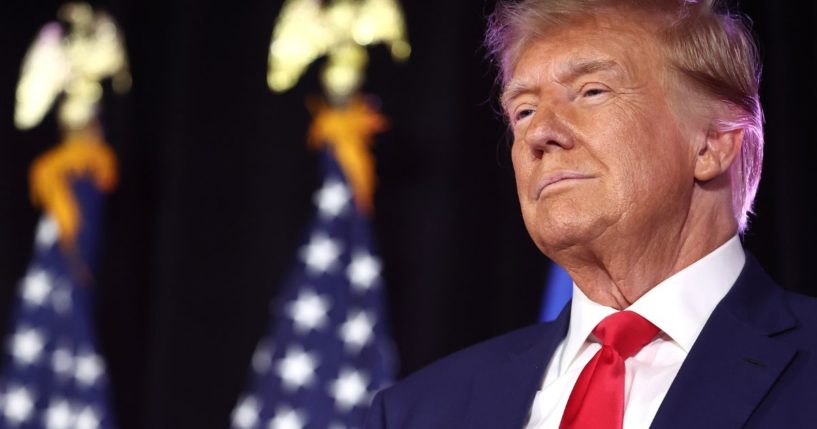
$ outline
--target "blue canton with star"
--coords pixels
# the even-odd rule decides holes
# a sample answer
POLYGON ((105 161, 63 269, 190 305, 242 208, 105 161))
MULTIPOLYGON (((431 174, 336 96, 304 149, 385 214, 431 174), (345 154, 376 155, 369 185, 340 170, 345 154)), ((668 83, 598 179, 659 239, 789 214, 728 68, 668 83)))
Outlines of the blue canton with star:
POLYGON ((275 307, 267 336, 259 342, 253 358, 251 387, 239 401, 232 414, 232 429, 293 429, 310 428, 349 429, 362 427, 368 407, 375 393, 393 380, 392 345, 387 335, 383 283, 380 276, 382 265, 375 253, 368 221, 356 209, 351 191, 337 162, 328 152, 323 151, 323 185, 315 194, 316 216, 299 251, 293 268, 275 307))
POLYGON ((58 226, 47 216, 43 216, 36 233, 35 254, 24 278, 19 285, 19 291, 5 343, 5 353, 0 374, 0 429, 108 429, 113 428, 108 396, 108 383, 104 359, 98 354, 91 309, 91 275, 101 211, 102 197, 88 181, 82 181, 75 184, 83 222, 75 252, 65 252, 60 248, 58 226))

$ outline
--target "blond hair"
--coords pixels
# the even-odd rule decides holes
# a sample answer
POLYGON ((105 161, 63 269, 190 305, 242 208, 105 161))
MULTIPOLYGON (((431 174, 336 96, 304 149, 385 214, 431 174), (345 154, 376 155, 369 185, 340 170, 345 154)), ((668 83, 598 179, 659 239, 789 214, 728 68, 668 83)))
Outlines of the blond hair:
POLYGON ((723 105, 727 109, 713 109, 712 125, 720 131, 743 129, 744 135, 741 151, 730 171, 732 182, 732 206, 740 233, 746 232, 761 174, 764 141, 763 132, 763 114, 758 95, 761 70, 757 48, 745 19, 720 8, 717 0, 523 0, 516 2, 501 2, 490 16, 485 41, 489 53, 497 64, 501 85, 506 84, 522 52, 529 43, 543 37, 545 32, 564 25, 574 19, 603 13, 610 10, 642 12, 661 21, 656 36, 662 41, 670 66, 688 83, 712 100, 723 105))

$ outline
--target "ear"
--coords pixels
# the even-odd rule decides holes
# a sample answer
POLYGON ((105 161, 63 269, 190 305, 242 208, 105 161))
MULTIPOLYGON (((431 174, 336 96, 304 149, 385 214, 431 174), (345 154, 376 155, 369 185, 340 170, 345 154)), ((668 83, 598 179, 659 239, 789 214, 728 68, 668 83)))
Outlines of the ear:
POLYGON ((740 152, 745 134, 744 129, 738 129, 723 131, 719 131, 711 129, 706 136, 705 143, 697 153, 694 174, 696 180, 705 182, 713 179, 728 171, 737 156, 740 152))

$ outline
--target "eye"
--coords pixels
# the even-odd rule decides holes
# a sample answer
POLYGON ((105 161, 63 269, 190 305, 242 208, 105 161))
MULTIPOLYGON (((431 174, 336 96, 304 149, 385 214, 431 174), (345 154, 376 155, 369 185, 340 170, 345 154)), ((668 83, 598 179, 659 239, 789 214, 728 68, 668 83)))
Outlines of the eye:
POLYGON ((531 109, 520 109, 514 114, 513 118, 513 122, 515 123, 533 114, 535 110, 531 109))
POLYGON ((610 92, 609 88, 601 84, 594 83, 592 84, 588 84, 583 86, 580 92, 581 97, 586 98, 593 98, 610 92))

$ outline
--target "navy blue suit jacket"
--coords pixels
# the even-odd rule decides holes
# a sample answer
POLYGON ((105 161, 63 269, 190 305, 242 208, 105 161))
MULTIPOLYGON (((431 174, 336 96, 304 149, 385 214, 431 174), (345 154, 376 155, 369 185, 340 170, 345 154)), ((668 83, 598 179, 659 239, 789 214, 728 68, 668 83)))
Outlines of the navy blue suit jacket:
MULTIPOLYGON (((747 255, 747 263, 732 289, 714 310, 679 371, 653 421, 651 428, 817 428, 817 300, 785 291, 772 281, 751 255, 747 255)), ((554 322, 528 327, 477 345, 452 355, 416 373, 376 396, 366 425, 367 429, 386 428, 418 428, 519 429, 526 424, 535 394, 539 390, 549 359, 568 331, 569 305, 554 322)))

